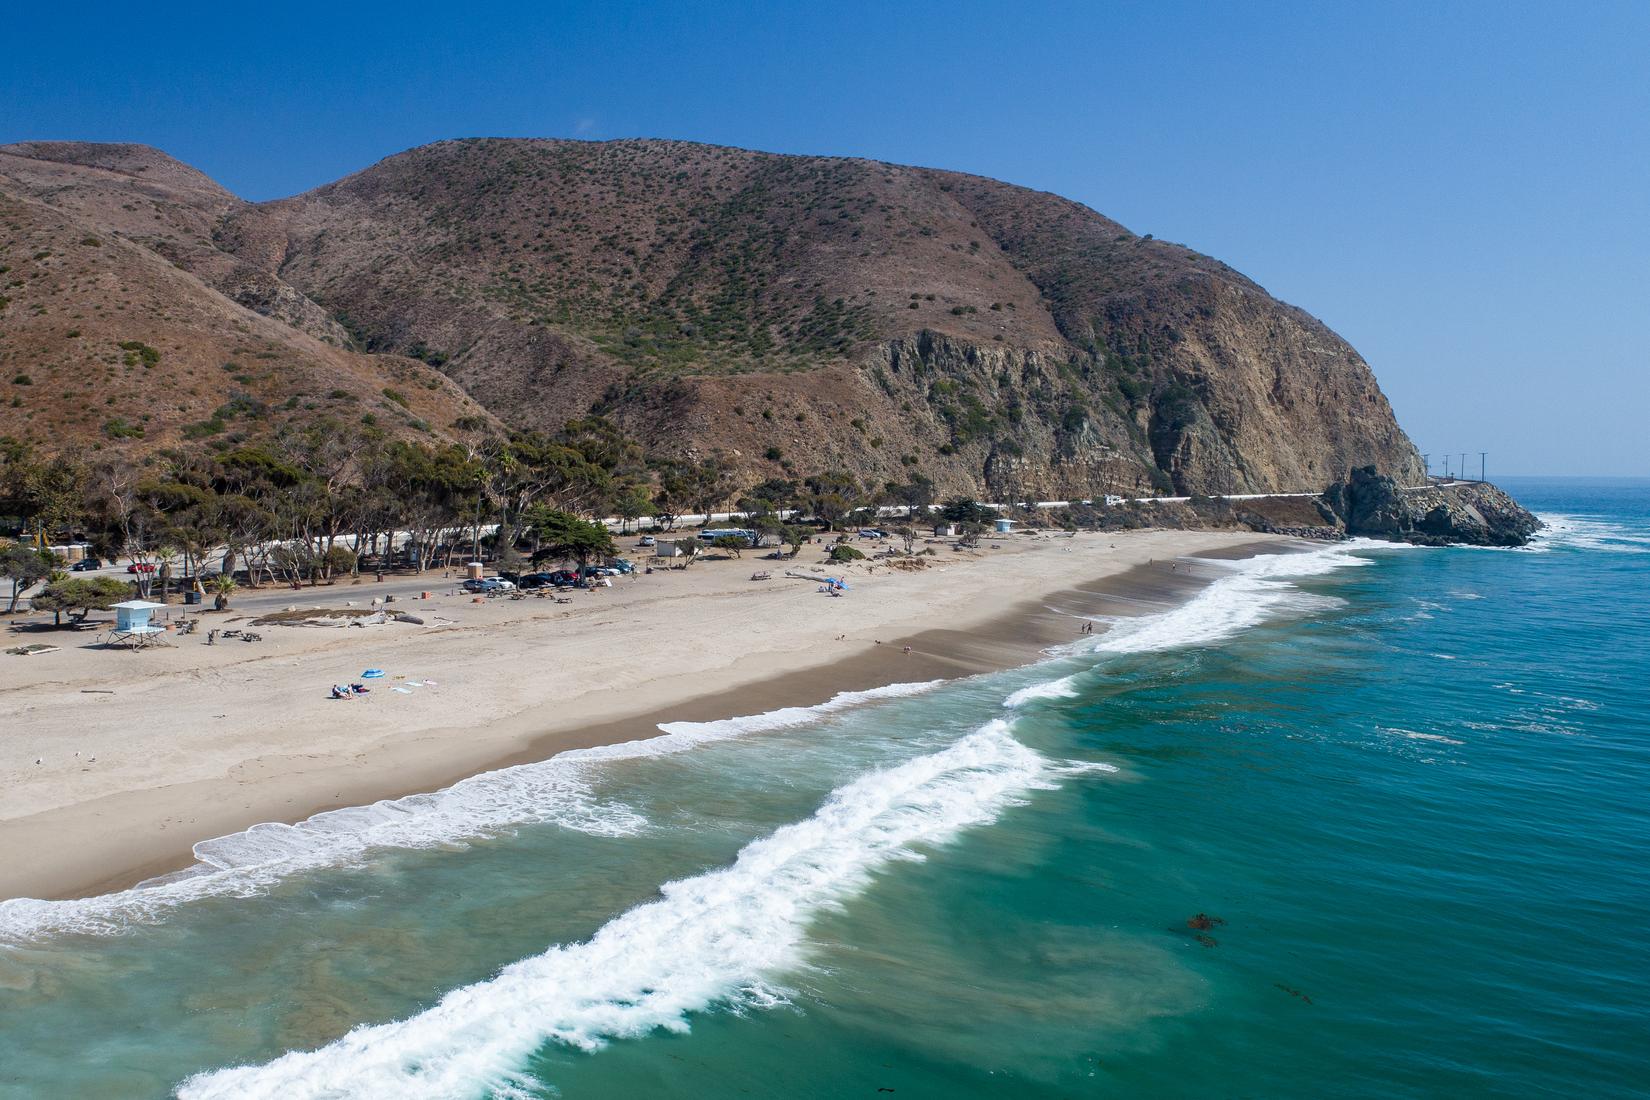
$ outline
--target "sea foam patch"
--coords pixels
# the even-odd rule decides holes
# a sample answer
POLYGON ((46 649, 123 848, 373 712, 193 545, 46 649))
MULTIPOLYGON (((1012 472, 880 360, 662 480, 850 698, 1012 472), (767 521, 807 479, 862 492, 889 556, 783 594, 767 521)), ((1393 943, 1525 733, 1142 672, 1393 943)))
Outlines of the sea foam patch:
POLYGON ((561 753, 549 759, 478 774, 441 790, 324 812, 293 825, 271 822, 195 844, 196 865, 124 891, 84 899, 48 900, 23 898, 0 901, 0 942, 23 942, 63 934, 117 934, 133 924, 158 920, 180 905, 209 898, 257 896, 295 874, 358 863, 375 851, 428 848, 474 841, 524 825, 549 824, 604 837, 638 833, 647 823, 632 807, 594 796, 598 764, 672 754, 712 741, 799 726, 861 705, 926 692, 942 681, 890 685, 866 691, 841 693, 824 703, 714 722, 661 724, 658 737, 561 753))
POLYGON ((1224 573, 1183 604, 1152 616, 1114 619, 1109 629, 1092 640, 1066 647, 1068 651, 1098 653, 1142 653, 1220 642, 1283 612, 1303 613, 1340 605, 1340 600, 1306 593, 1290 582, 1294 579, 1328 574, 1345 568, 1365 566, 1372 562, 1351 551, 1396 548, 1394 543, 1357 540, 1299 554, 1272 554, 1234 561, 1195 559, 1202 565, 1224 573))
POLYGON ((608 760, 661 755, 689 750, 702 744, 758 733, 798 727, 859 706, 926 693, 942 685, 944 680, 892 684, 872 689, 839 693, 827 701, 813 706, 782 708, 755 715, 703 722, 671 722, 658 725, 664 736, 632 742, 592 747, 562 754, 561 759, 580 761, 608 760))
POLYGON ((1070 676, 1031 685, 1011 693, 1003 702, 1006 707, 1016 709, 1039 700, 1077 697, 1078 692, 1075 686, 1076 674, 1070 676))
POLYGON ((643 1036, 658 1030, 687 1031, 689 1014, 719 1007, 747 1010, 783 1002, 785 991, 774 984, 785 972, 805 964, 804 935, 813 915, 864 885, 874 871, 896 860, 921 859, 923 848, 947 842, 969 827, 987 823, 1031 790, 1052 785, 1053 769, 1045 759, 1013 738, 1008 722, 995 720, 941 750, 868 774, 834 791, 815 814, 747 845, 731 865, 661 887, 661 899, 632 909, 605 925, 587 942, 559 946, 505 968, 493 979, 451 991, 435 1006, 405 1020, 360 1028, 316 1051, 290 1053, 269 1063, 199 1074, 178 1087, 182 1100, 400 1097, 406 1099, 518 1093, 538 1087, 522 1070, 534 1051, 553 1042, 590 1052, 613 1040, 643 1036))
POLYGON ((1544 551, 1565 548, 1623 553, 1650 553, 1650 533, 1592 517, 1564 514, 1538 514, 1544 526, 1534 533, 1526 550, 1544 551))
POLYGON ((73 900, 12 899, 0 902, 0 942, 37 940, 57 934, 118 934, 133 924, 158 920, 181 905, 210 898, 256 896, 295 874, 356 863, 374 850, 424 848, 461 843, 525 824, 548 823, 595 835, 620 836, 637 832, 646 822, 630 806, 595 799, 588 779, 576 768, 553 759, 476 775, 439 791, 324 812, 293 825, 271 822, 195 844, 196 865, 120 892, 73 900))

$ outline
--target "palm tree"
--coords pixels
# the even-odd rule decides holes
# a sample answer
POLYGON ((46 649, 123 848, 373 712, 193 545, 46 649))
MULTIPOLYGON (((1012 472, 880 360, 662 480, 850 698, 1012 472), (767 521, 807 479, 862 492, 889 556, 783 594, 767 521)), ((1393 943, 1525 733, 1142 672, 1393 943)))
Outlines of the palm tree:
POLYGON ((211 585, 214 595, 214 610, 226 610, 229 606, 229 599, 238 586, 234 578, 227 574, 221 574, 211 579, 211 585))

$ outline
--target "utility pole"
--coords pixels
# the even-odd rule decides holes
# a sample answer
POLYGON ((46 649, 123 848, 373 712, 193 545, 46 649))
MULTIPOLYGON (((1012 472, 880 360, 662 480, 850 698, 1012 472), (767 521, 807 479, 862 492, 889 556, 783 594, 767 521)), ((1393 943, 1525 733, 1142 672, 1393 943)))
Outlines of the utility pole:
POLYGON ((1446 453, 1444 456, 1444 480, 1446 481, 1450 480, 1450 464, 1449 460, 1450 456, 1446 453))
POLYGON ((1424 481, 1429 480, 1430 478, 1430 466, 1429 455, 1425 453, 1422 455, 1425 471, 1424 481))
POLYGON ((1481 461, 1480 482, 1486 481, 1485 472, 1487 457, 1487 452, 1480 451, 1481 461))
POLYGON ((1459 468, 1461 479, 1465 480, 1465 465, 1466 453, 1462 452, 1460 455, 1461 462, 1459 468))

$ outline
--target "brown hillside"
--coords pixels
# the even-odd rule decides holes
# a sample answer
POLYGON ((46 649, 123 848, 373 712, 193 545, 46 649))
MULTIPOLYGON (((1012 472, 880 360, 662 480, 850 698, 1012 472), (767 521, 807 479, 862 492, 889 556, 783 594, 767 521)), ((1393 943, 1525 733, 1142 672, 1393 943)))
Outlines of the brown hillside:
MULTIPOLYGON (((239 202, 179 164, 170 172, 149 156, 137 161, 157 170, 137 183, 107 166, 133 164, 127 157, 85 155, 86 165, 65 163, 56 189, 31 188, 27 198, 8 172, 0 180, 0 434, 53 446, 142 450, 189 440, 208 445, 270 435, 283 422, 309 420, 322 413, 353 421, 369 415, 390 432, 423 436, 422 423, 445 426, 461 416, 487 416, 452 383, 423 363, 398 357, 361 355, 332 345, 230 300, 169 259, 158 245, 168 240, 192 244, 214 210, 225 211, 239 202), (120 201, 138 194, 152 195, 160 210, 120 201), (152 229, 124 205, 136 205, 159 218, 152 229), (168 190, 173 178, 191 186, 168 190)), ((15 158, 0 157, 0 171, 15 158)))
POLYGON ((1405 479, 1419 477, 1419 462, 1362 359, 1328 329, 1220 263, 1177 246, 1138 237, 1078 203, 975 177, 857 160, 782 156, 671 141, 460 140, 414 149, 306 195, 263 205, 242 204, 191 171, 141 147, 0 147, 0 185, 118 235, 185 268, 200 284, 305 334, 305 347, 326 351, 326 341, 423 360, 511 425, 549 428, 593 408, 614 415, 660 453, 729 455, 751 479, 844 466, 875 484, 924 471, 949 491, 1070 496, 1171 485, 1187 491, 1321 488, 1353 466, 1373 463, 1405 479))

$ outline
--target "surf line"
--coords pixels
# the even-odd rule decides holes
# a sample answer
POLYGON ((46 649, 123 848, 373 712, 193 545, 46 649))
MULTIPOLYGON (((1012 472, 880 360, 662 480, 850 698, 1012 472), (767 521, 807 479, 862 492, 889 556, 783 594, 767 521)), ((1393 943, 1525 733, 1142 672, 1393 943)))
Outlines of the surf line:
POLYGON ((618 915, 586 942, 558 946, 506 967, 495 978, 451 991, 432 1007, 403 1021, 359 1027, 317 1051, 289 1053, 266 1064, 200 1073, 178 1086, 181 1100, 401 1097, 410 1100, 543 1088, 522 1069, 533 1053, 549 1042, 593 1052, 612 1040, 642 1037, 658 1029, 686 1032, 689 1014, 717 1007, 752 1008, 784 1003, 788 991, 772 984, 783 972, 804 964, 804 932, 819 908, 861 889, 879 868, 954 839, 969 828, 989 823, 1031 790, 1052 788, 1062 771, 1013 737, 1010 722, 996 718, 943 749, 863 776, 833 791, 815 814, 747 845, 730 865, 662 886, 660 898, 618 915))
POLYGON ((663 723, 659 736, 623 743, 566 751, 544 760, 481 773, 437 791, 323 812, 295 824, 269 822, 195 844, 196 865, 123 891, 81 899, 51 900, 19 898, 0 901, 0 942, 29 942, 64 934, 115 935, 134 924, 158 921, 179 906, 209 898, 256 896, 295 874, 354 864, 376 851, 427 848, 476 840, 520 825, 549 824, 599 836, 631 836, 647 826, 644 818, 627 804, 599 800, 593 791, 599 765, 614 761, 649 758, 687 751, 706 743, 801 726, 847 710, 930 691, 945 681, 926 681, 841 693, 816 706, 784 708, 756 715, 708 722, 663 723))

